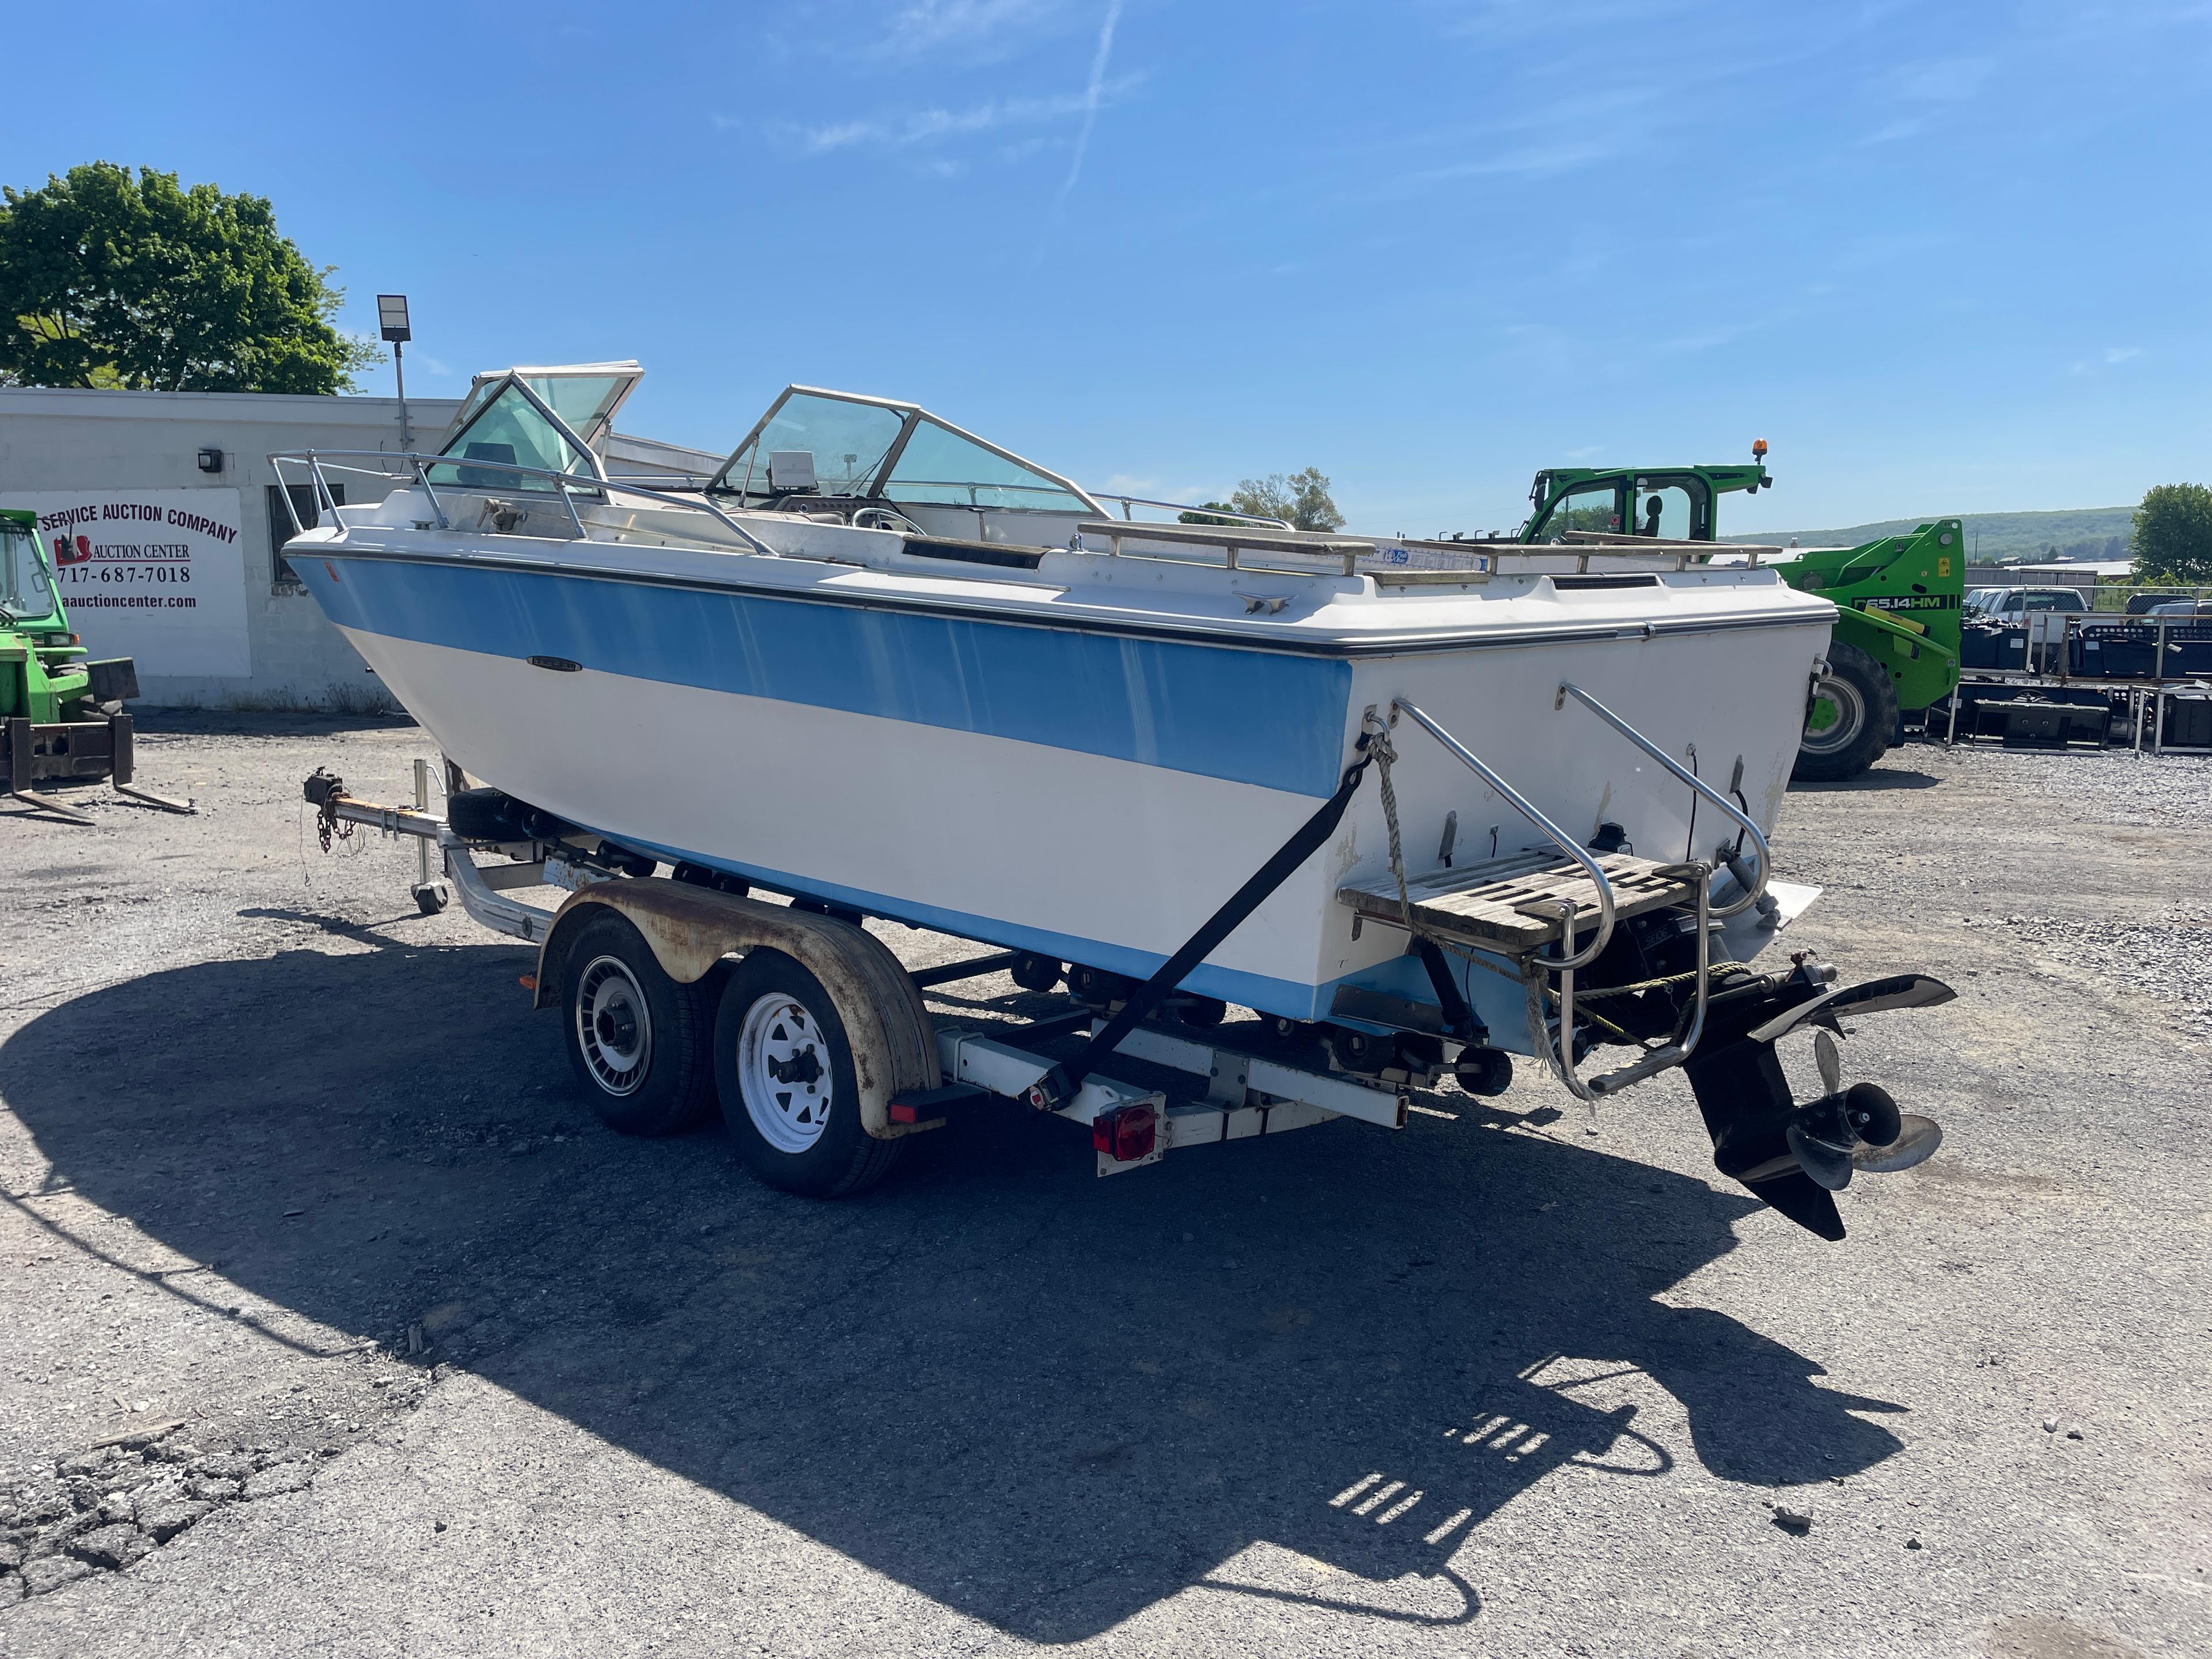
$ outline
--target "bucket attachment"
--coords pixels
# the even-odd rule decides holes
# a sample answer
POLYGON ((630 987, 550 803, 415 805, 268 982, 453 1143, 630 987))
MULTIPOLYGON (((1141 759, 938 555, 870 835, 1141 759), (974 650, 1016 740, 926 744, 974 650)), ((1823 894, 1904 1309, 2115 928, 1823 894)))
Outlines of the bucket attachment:
POLYGON ((1825 1239, 1841 1240, 1846 1233, 1832 1194, 1848 1185, 1855 1172, 1887 1173, 1911 1167, 1932 1154, 1942 1140, 1941 1127, 1929 1118, 1900 1111, 1888 1092, 1869 1083, 1844 1086, 1835 1033, 1839 1015, 1933 1006, 1953 1000, 1955 993, 1938 981, 1917 974, 1876 981, 1777 1006, 1799 993, 1793 988, 1754 1000, 1716 1002, 1705 1046, 1685 1066, 1715 1148, 1715 1165, 1769 1205, 1825 1239), (1808 1024, 1815 1025, 1814 1047, 1824 1093, 1802 1105, 1794 1100, 1773 1044, 1779 1037, 1808 1024))

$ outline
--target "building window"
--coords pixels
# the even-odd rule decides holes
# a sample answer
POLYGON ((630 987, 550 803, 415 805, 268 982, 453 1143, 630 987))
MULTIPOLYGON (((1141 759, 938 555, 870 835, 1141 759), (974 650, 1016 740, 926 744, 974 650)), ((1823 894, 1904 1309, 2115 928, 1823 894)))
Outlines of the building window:
MULTIPOLYGON (((283 486, 264 486, 272 566, 272 592, 280 594, 305 593, 306 586, 283 556, 283 547, 294 536, 293 514, 296 514, 300 526, 309 530, 317 527, 319 520, 317 491, 313 483, 300 483, 283 486), (288 513, 283 492, 289 490, 292 511, 288 513)), ((337 506, 345 504, 343 484, 332 481, 329 489, 337 506)))

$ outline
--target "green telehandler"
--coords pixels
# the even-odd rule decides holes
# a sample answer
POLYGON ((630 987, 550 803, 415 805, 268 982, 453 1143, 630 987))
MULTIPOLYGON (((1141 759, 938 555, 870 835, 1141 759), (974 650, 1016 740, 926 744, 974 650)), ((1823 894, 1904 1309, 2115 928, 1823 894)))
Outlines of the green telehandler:
MULTIPOLYGON (((1945 518, 1850 549, 1784 550, 1782 557, 1746 548, 1746 556, 1774 569, 1790 586, 1826 597, 1839 608, 1825 672, 1813 687, 1795 777, 1819 781, 1849 780, 1869 769, 1912 722, 1951 695, 1959 683, 1966 558, 1960 520, 1945 518)), ((1693 465, 1655 468, 1552 469, 1537 473, 1531 492, 1532 514, 1514 538, 1522 544, 1577 544, 1690 550, 1701 560, 1714 555, 1718 498, 1732 491, 1753 493, 1772 485, 1760 440, 1750 465, 1693 465)))
POLYGON ((69 626, 52 568, 46 562, 34 513, 0 508, 0 767, 4 767, 7 793, 25 806, 76 823, 91 823, 91 817, 46 794, 32 793, 34 783, 86 783, 108 779, 121 794, 171 811, 190 813, 193 806, 134 787, 134 727, 122 704, 138 695, 134 662, 127 658, 94 661, 69 626))

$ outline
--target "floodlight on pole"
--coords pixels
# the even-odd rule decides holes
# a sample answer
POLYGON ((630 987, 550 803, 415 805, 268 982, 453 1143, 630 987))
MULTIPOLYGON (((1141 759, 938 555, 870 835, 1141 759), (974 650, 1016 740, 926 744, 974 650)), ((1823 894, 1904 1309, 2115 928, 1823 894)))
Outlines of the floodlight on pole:
POLYGON ((404 295, 379 295, 376 298, 381 340, 392 345, 399 410, 401 452, 412 451, 404 382, 404 343, 411 339, 408 301, 404 295))

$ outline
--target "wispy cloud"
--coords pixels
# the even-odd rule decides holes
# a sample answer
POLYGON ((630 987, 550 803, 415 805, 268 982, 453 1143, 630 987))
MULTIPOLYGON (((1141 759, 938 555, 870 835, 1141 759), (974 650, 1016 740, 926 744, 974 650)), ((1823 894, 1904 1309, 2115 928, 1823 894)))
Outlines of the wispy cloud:
POLYGON ((1098 35, 1088 82, 1083 98, 1083 117, 1068 173, 1060 189, 1058 205, 1064 206, 1079 180, 1102 102, 1115 33, 1122 8, 1122 0, 1110 0, 1098 35))
POLYGON ((953 43, 969 47, 1033 32, 1054 21, 1064 9, 1056 0, 917 0, 897 11, 875 50, 878 56, 917 54, 953 43))
POLYGON ((1893 66, 1881 77, 1880 85, 1893 97, 1913 102, 1948 103, 1967 101, 1974 97, 1997 68, 1996 58, 1987 57, 1955 57, 1911 61, 1893 66))
MULTIPOLYGON (((812 127, 799 126, 782 128, 783 135, 808 154, 819 155, 860 147, 903 149, 1006 129, 1080 118, 1086 131, 1098 108, 1131 90, 1141 77, 1133 76, 1091 87, 1084 93, 989 100, 962 110, 935 108, 853 119, 812 127)), ((735 118, 713 117, 717 126, 738 125, 735 118)))

